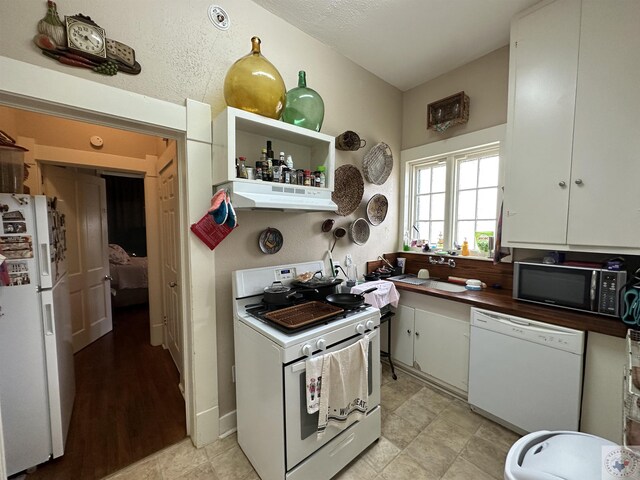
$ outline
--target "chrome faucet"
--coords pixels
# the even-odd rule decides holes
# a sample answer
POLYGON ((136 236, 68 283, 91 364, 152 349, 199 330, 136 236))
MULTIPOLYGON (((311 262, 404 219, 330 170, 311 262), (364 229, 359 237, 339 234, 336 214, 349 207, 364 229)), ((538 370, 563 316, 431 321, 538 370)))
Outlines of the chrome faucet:
POLYGON ((456 267, 456 263, 454 259, 452 258, 446 259, 445 257, 441 257, 437 258, 433 256, 429 256, 429 263, 431 264, 435 264, 442 265, 447 264, 449 267, 454 268, 456 267))

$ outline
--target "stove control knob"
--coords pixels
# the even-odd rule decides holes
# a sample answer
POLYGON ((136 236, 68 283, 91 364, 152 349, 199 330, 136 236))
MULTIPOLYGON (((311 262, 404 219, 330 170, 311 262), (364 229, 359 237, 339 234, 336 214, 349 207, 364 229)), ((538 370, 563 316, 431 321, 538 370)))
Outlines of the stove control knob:
POLYGON ((365 325, 366 325, 366 329, 371 330, 374 328, 375 324, 373 320, 368 320, 365 325))
POLYGON ((366 329, 364 324, 361 323, 356 325, 356 332, 359 334, 364 334, 366 329))
POLYGON ((302 348, 302 354, 306 356, 311 356, 313 352, 311 345, 307 344, 304 344, 302 348))
POLYGON ((316 346, 319 350, 325 350, 326 348, 326 340, 322 338, 317 341, 316 346))

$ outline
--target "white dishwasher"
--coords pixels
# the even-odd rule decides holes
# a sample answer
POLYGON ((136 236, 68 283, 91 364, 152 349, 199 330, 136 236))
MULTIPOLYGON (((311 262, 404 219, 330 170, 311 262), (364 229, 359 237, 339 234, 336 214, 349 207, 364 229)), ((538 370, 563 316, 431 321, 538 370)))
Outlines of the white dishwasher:
POLYGON ((472 308, 471 315, 470 353, 468 402, 473 410, 498 421, 522 433, 544 430, 578 430, 581 405, 584 341, 584 332, 508 315, 472 308))

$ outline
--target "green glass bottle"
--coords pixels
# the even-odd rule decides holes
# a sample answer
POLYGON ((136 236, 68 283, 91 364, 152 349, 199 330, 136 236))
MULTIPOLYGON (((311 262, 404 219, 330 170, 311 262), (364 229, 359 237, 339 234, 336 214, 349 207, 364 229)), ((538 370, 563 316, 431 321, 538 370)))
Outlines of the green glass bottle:
POLYGON ((252 47, 251 52, 234 63, 227 72, 224 84, 224 95, 227 105, 274 119, 279 119, 285 104, 285 84, 279 72, 261 53, 260 45, 261 41, 257 36, 251 39, 252 47))
POLYGON ((282 115, 282 120, 287 123, 299 126, 316 131, 320 131, 324 116, 324 103, 321 97, 315 90, 311 89, 306 86, 306 75, 305 71, 299 71, 298 87, 292 89, 287 92, 285 108, 282 115))

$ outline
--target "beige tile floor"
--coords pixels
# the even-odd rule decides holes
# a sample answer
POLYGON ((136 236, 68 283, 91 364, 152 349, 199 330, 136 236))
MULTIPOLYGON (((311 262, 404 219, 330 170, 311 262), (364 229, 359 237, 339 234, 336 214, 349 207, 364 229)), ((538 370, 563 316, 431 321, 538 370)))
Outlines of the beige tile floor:
MULTIPOLYGON (((470 411, 466 403, 447 395, 400 371, 396 382, 392 379, 388 365, 383 364, 381 395, 382 411, 382 437, 345 468, 335 479, 344 480, 502 480, 506 454, 518 435, 470 411)), ((259 478, 237 444, 236 434, 234 434, 201 449, 195 449, 189 438, 109 477, 109 480, 255 480, 259 478)))

